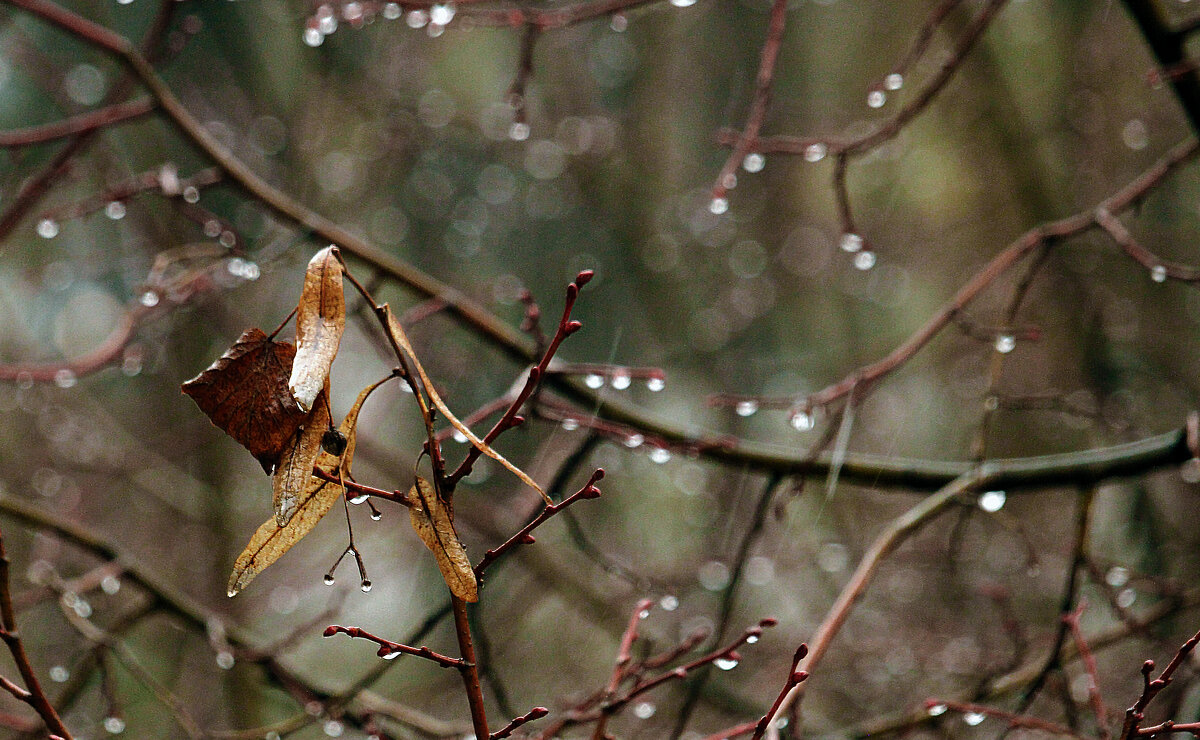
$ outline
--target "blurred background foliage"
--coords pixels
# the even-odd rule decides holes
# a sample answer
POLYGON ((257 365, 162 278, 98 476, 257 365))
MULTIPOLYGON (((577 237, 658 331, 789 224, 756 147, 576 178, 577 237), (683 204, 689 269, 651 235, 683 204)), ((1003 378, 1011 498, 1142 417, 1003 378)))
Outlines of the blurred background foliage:
MULTIPOLYGON (((172 10, 173 45, 159 70, 190 112, 252 169, 300 201, 519 324, 525 288, 556 318, 566 283, 584 267, 597 270, 575 311, 586 327, 561 350, 567 361, 662 367, 666 388, 604 389, 696 433, 732 434, 798 453, 816 443, 831 418, 798 432, 778 410, 741 415, 705 404, 710 393, 805 395, 890 352, 1008 242, 1039 223, 1094 206, 1191 134, 1169 88, 1147 81, 1154 62, 1119 2, 1013 0, 1002 11, 937 100, 890 142, 850 166, 848 184, 857 222, 878 260, 863 271, 840 248, 831 161, 770 154, 759 172, 740 171, 726 214, 709 212, 712 182, 729 152, 714 142, 719 127, 742 125, 753 89, 769 3, 759 0, 659 3, 540 35, 527 94, 528 130, 515 139, 509 87, 519 67, 520 29, 473 27, 465 11, 438 33, 409 12, 352 24, 345 6, 278 0, 183 0, 172 10), (341 25, 328 34, 305 32, 330 14, 341 25)), ((303 712, 252 663, 223 651, 220 624, 240 625, 314 686, 336 692, 377 666, 369 643, 318 637, 325 623, 355 624, 400 641, 445 601, 441 578, 399 508, 381 503, 382 521, 350 511, 375 589, 365 595, 347 562, 330 588, 321 579, 345 543, 345 526, 333 516, 233 602, 224 595, 231 562, 270 510, 270 484, 253 459, 210 424, 178 390, 249 327, 275 328, 297 301, 304 263, 322 245, 228 183, 198 188, 197 212, 153 189, 107 202, 115 187, 170 163, 184 179, 212 165, 155 115, 103 129, 5 240, 0 258, 0 361, 53 362, 94 351, 133 304, 160 302, 114 367, 83 377, 0 385, 2 496, 84 525, 214 615, 206 635, 169 614, 125 619, 147 595, 116 580, 73 601, 73 580, 100 563, 67 540, 0 516, 16 571, 24 632, 52 692, 78 688, 65 716, 80 738, 106 735, 105 718, 120 715, 129 738, 181 737, 173 714, 117 659, 98 672, 65 610, 110 629, 207 730, 254 728, 303 712), (206 256, 207 289, 144 297, 156 256, 187 245, 217 245, 229 231, 239 262, 206 256)), ((479 612, 495 718, 541 703, 559 711, 606 684, 621 628, 639 597, 663 600, 643 629, 659 649, 719 620, 726 586, 740 572, 728 635, 769 614, 782 622, 733 670, 708 677, 686 738, 759 716, 780 687, 794 646, 808 638, 881 526, 916 502, 919 493, 842 484, 828 501, 820 482, 786 482, 753 547, 736 560, 765 481, 762 474, 676 454, 661 462, 610 438, 593 447, 564 487, 569 493, 602 465, 604 496, 553 522, 487 582, 479 612)), ((963 509, 930 527, 887 562, 808 690, 805 733, 842 736, 936 696, 962 695, 1045 654, 1056 630, 1080 496, 1069 488, 1013 492, 998 512, 963 509)), ((987 438, 990 457, 1041 455, 1125 442, 1176 427, 1196 404, 1199 299, 1187 283, 1157 282, 1098 231, 1053 246, 1018 320, 1042 333, 1008 353, 997 391, 1004 397, 1045 396, 1070 410, 999 410, 987 438)), ((792 3, 764 134, 851 137, 886 121, 937 70, 980 2, 964 2, 935 34, 932 49, 877 110, 865 99, 909 48, 933 3, 928 0, 798 0, 792 3)), ((1196 583, 1195 485, 1165 471, 1096 490, 1089 546, 1098 576, 1084 585, 1086 627, 1098 631, 1117 622, 1109 597, 1136 613, 1196 583)), ((983 413, 992 344, 952 328, 860 401, 849 449, 924 459, 967 460, 983 413)), ((0 129, 43 123, 96 107, 124 83, 118 63, 37 19, 6 6, 0 9, 0 129)), ((416 324, 412 336, 450 405, 463 415, 508 389, 522 369, 442 313, 416 324)), ((407 488, 423 434, 411 400, 393 390, 374 397, 364 409, 356 476, 382 488, 407 488)), ((460 532, 475 557, 513 532, 539 502, 503 470, 481 463, 457 499, 460 532)), ((1200 181, 1192 164, 1167 180, 1125 221, 1163 259, 1195 260, 1200 181)), ((372 687, 382 695, 461 726, 467 711, 456 674, 407 657, 393 663, 372 687)), ((1157 623, 1102 657, 1105 696, 1118 708, 1135 699, 1142 658, 1165 659, 1196 626, 1194 614, 1157 623)), ((334 371, 334 416, 390 367, 372 324, 352 324, 334 371)), ((585 435, 539 420, 505 437, 500 449, 541 480, 551 480, 585 435)), ((661 690, 612 726, 620 737, 670 737, 686 691, 661 690)), ((152 0, 70 0, 73 10, 136 40, 160 10, 152 0)), ((0 209, 65 146, 60 142, 9 150, 0 160, 0 209)), ((965 322, 994 332, 1021 271, 1013 271, 966 310, 965 322)), ((1082 705, 1087 691, 1075 666, 1034 710, 1061 721, 1064 694, 1082 705)), ((1000 726, 947 716, 908 735, 996 736, 1000 726)), ((290 737, 366 736, 320 717, 290 737)), ((378 294, 403 309, 420 302, 410 291, 389 283, 378 294)), ((445 621, 421 642, 453 654, 453 634, 445 621)), ((1177 704, 1193 716, 1200 701, 1189 676, 1177 704)), ((1189 18, 1185 0, 1166 0, 1167 12, 1189 18)), ((395 737, 424 736, 393 724, 395 737)))

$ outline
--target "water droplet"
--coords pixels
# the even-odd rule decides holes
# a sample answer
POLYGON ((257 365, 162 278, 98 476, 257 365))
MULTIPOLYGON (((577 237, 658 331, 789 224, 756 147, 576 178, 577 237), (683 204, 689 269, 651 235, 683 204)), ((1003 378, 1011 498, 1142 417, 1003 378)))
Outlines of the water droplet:
POLYGON ((119 592, 121 585, 120 579, 114 575, 108 575, 103 578, 100 585, 102 590, 109 595, 114 595, 119 592))
POLYGON ((963 715, 963 721, 970 726, 976 726, 982 723, 986 719, 986 715, 976 712, 969 712, 963 715))
POLYGON ((71 369, 64 368, 57 371, 54 377, 54 381, 57 386, 64 389, 74 387, 77 383, 77 376, 71 369))
POLYGON ((653 703, 647 702, 640 702, 634 706, 633 712, 636 717, 643 720, 651 718, 655 713, 656 707, 653 703))
POLYGON ((886 93, 881 90, 873 90, 868 93, 867 100, 867 104, 869 107, 877 109, 882 107, 886 102, 886 93))
POLYGON ((1150 276, 1152 280, 1157 283, 1162 283, 1166 281, 1168 275, 1166 267, 1162 265, 1156 265, 1150 269, 1150 276))
POLYGON ((1183 481, 1191 484, 1200 483, 1200 458, 1192 458, 1182 464, 1180 471, 1180 475, 1183 481))
POLYGON ((982 493, 978 499, 978 506, 984 511, 990 513, 994 513, 1002 509, 1006 502, 1006 492, 1001 490, 993 490, 982 493))
POLYGON ((382 516, 381 512, 377 510, 373 510, 370 515, 370 517, 373 521, 377 521, 381 520, 382 516))
POLYGON ((827 148, 826 144, 819 142, 810 144, 806 147, 803 154, 804 158, 807 162, 813 163, 821 161, 827 155, 827 148))
POLYGON ((757 643, 761 638, 757 635, 749 635, 746 639, 746 644, 753 644, 757 643))
POLYGON ((638 615, 639 619, 645 619, 649 617, 651 613, 649 609, 642 609, 638 615))
POLYGON ((634 433, 626 437, 624 441, 625 446, 632 449, 640 446, 644 441, 644 436, 639 433, 634 433))
POLYGON ((126 729, 126 724, 124 720, 119 717, 111 716, 104 719, 103 724, 105 730, 112 735, 120 734, 126 729))
POLYGON ((417 29, 424 27, 428 23, 429 19, 428 13, 422 9, 417 9, 409 12, 406 17, 406 23, 410 28, 417 29))
POLYGON ((1137 598, 1137 592, 1132 588, 1126 588, 1118 593, 1115 600, 1117 605, 1121 608, 1129 608, 1134 604, 1137 598))
POLYGON ((1113 566, 1105 573, 1105 582, 1111 587, 1116 588, 1120 588, 1126 585, 1129 579, 1129 569, 1119 566, 1113 566))
POLYGON ((454 441, 460 444, 465 444, 468 440, 467 436, 460 431, 456 430, 453 435, 454 441))
POLYGON ((456 9, 454 3, 445 3, 432 5, 429 12, 430 18, 430 22, 444 27, 452 21, 455 15, 456 9))
POLYGON ((727 657, 724 657, 714 660, 714 665, 719 669, 725 671, 731 670, 737 667, 739 663, 739 661, 735 659, 727 657))
MULTIPOLYGON (((310 47, 319 47, 323 42, 324 36, 318 28, 314 27, 309 27, 304 30, 302 38, 304 43, 310 47)), ((185 192, 185 200, 187 200, 186 191, 185 192)))
POLYGON ((394 651, 383 654, 382 657, 386 660, 394 660, 403 654, 399 651, 394 651))
POLYGON ((524 141, 528 139, 531 133, 531 128, 527 123, 518 121, 513 123, 510 127, 509 132, 509 137, 515 141, 524 141))
POLYGON ((77 600, 73 606, 73 609, 79 618, 86 619, 93 615, 93 609, 89 602, 81 598, 77 600))
POLYGON ((663 464, 667 462, 671 459, 671 455, 670 451, 662 447, 654 447, 649 454, 649 459, 653 462, 659 464, 663 464))
POLYGON ((227 248, 231 248, 235 246, 237 242, 236 234, 230 230, 223 230, 218 239, 218 243, 227 248))
POLYGON ((994 347, 996 351, 1002 354, 1006 354, 1012 352, 1016 345, 1016 340, 1014 336, 1009 334, 1002 334, 997 336, 994 343, 994 347))
POLYGON ((624 390, 629 388, 631 383, 631 378, 628 372, 618 371, 611 376, 610 381, 611 386, 617 390, 624 390))
POLYGON ((431 38, 436 38, 441 36, 444 32, 445 26, 431 22, 426 27, 426 33, 431 38))
MULTIPOLYGON (((335 32, 338 27, 338 22, 336 17, 331 12, 327 15, 321 15, 318 19, 318 27, 319 32, 325 35, 329 35, 335 32)), ((322 6, 323 8, 328 6, 322 6)))
POLYGON ((753 152, 746 155, 743 161, 742 166, 745 171, 751 173, 756 173, 761 171, 765 165, 765 156, 760 153, 753 152))
POLYGON ((323 584, 330 586, 334 585, 335 581, 335 577, 332 573, 328 573, 323 576, 323 584))
POLYGON ((628 26, 628 18, 622 13, 615 13, 610 19, 610 29, 615 32, 620 33, 624 32, 628 26))
POLYGON ((230 652, 226 650, 219 651, 215 657, 215 661, 218 666, 224 670, 228 670, 233 668, 236 662, 235 656, 230 652))
POLYGON ((665 379, 658 377, 651 377, 646 382, 646 387, 649 391, 654 392, 662 391, 665 387, 665 379))
POLYGON ((933 704, 926 709, 929 716, 935 717, 943 715, 948 709, 945 704, 933 704))
POLYGON ((360 493, 351 497, 349 500, 350 504, 359 505, 363 503, 368 500, 369 494, 364 493, 360 493))
POLYGON ((139 297, 139 301, 143 307, 155 307, 159 302, 159 295, 154 291, 146 291, 139 297))
POLYGON ((724 176, 721 181, 721 185, 727 190, 732 190, 736 188, 738 183, 736 173, 729 173, 724 176))
POLYGON ((753 415, 758 411, 759 407, 758 402, 751 400, 738 401, 735 407, 735 413, 742 417, 748 417, 753 415))
POLYGON ((194 186, 188 186, 183 189, 182 194, 184 201, 190 204, 196 204, 200 199, 200 191, 194 186))
POLYGON ((388 20, 397 20, 402 14, 402 9, 399 3, 393 2, 388 2, 383 6, 382 13, 383 17, 388 20))
POLYGON ((561 426, 564 431, 574 431, 578 429, 580 425, 579 421, 572 417, 566 417, 561 421, 561 426))
POLYGON ((105 208, 105 213, 107 217, 113 220, 121 220, 126 214, 126 207, 122 201, 115 200, 108 203, 105 208))
POLYGON ((718 198, 713 198, 709 205, 710 212, 716 215, 727 213, 729 204, 727 199, 723 197, 716 197, 718 198))
POLYGON ((863 236, 854 233, 844 233, 840 240, 839 245, 842 250, 849 253, 854 253, 858 252, 862 249, 864 242, 863 236))
POLYGON ((710 591, 719 591, 727 586, 730 579, 729 567, 722 562, 714 560, 705 563, 698 568, 697 578, 702 587, 710 591))
POLYGON ((604 384, 604 379, 602 375, 592 373, 585 376, 584 383, 588 388, 595 389, 601 388, 604 384))
POLYGON ((51 680, 57 683, 62 683, 67 681, 70 677, 70 672, 66 667, 59 665, 55 665, 49 669, 48 674, 51 680))
POLYGON ((365 579, 361 581, 360 587, 363 592, 366 593, 371 591, 373 587, 373 583, 368 579, 365 579))
POLYGON ((344 726, 340 721, 331 719, 325 722, 323 729, 325 734, 330 737, 340 737, 344 731, 344 726))
POLYGON ((798 431, 808 431, 814 428, 815 424, 815 420, 812 414, 807 411, 799 411, 792 415, 790 421, 791 425, 798 431))
POLYGON ((43 238, 47 239, 51 239, 58 235, 59 231, 59 225, 55 220, 48 218, 44 218, 37 223, 36 230, 37 234, 43 238))
POLYGON ((872 251, 868 250, 864 250, 854 255, 853 262, 855 268, 862 271, 870 270, 877 262, 876 254, 872 251))
POLYGON ((695 4, 696 0, 670 0, 671 4, 672 5, 680 8, 689 7, 695 4))
POLYGON ((215 238, 222 232, 222 224, 216 219, 210 219, 205 221, 202 227, 202 230, 206 237, 215 238))
POLYGON ((669 612, 677 609, 679 605, 679 600, 676 596, 668 594, 662 597, 659 602, 660 607, 664 610, 669 612))
POLYGON ((884 78, 884 86, 886 90, 893 91, 899 90, 904 85, 904 77, 899 73, 891 73, 884 78))
POLYGON ((363 9, 361 4, 357 0, 353 0, 344 5, 342 9, 342 15, 344 20, 348 22, 354 23, 361 20, 363 16, 363 9))

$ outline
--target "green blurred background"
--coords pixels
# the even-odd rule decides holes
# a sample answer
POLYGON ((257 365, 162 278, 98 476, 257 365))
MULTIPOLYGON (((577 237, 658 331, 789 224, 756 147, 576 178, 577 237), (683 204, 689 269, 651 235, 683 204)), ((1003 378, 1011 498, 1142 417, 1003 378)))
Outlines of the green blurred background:
MULTIPOLYGON (((569 361, 663 368, 667 386, 604 390, 687 429, 749 438, 799 453, 818 441, 830 418, 798 432, 778 410, 744 416, 705 403, 712 393, 803 396, 890 352, 1008 243, 1036 224, 1092 207, 1191 135, 1169 89, 1147 81, 1154 62, 1119 2, 1010 1, 935 102, 890 142, 849 166, 848 184, 858 226, 879 257, 868 271, 839 250, 832 161, 769 154, 760 173, 741 171, 726 214, 709 213, 712 183, 729 152, 714 142, 719 127, 741 125, 749 105, 769 8, 762 0, 704 0, 686 8, 663 3, 541 34, 527 94, 528 138, 514 141, 508 89, 518 69, 521 30, 473 27, 467 5, 436 38, 407 12, 354 27, 343 5, 329 6, 341 26, 312 46, 304 33, 318 6, 277 0, 184 0, 173 7, 174 51, 159 69, 188 110, 251 168, 298 200, 519 324, 521 289, 531 290, 552 328, 566 283, 582 268, 597 270, 574 313, 586 325, 560 352, 569 361)), ((1 384, 3 495, 84 525, 228 624, 241 626, 317 687, 336 692, 376 665, 369 643, 318 637, 325 623, 354 624, 399 641, 444 602, 441 578, 398 507, 381 504, 382 521, 351 512, 374 590, 364 595, 348 562, 331 589, 320 579, 346 543, 339 512, 232 602, 224 592, 233 559, 270 510, 270 484, 252 458, 208 422, 178 389, 252 325, 270 331, 296 303, 304 264, 322 246, 229 183, 201 188, 196 206, 223 220, 213 231, 180 200, 151 189, 107 206, 112 188, 171 162, 185 179, 212 164, 155 115, 103 130, 5 240, 0 258, 0 361, 51 362, 93 351, 144 293, 157 254, 235 234, 239 267, 210 256, 178 269, 210 275, 207 289, 166 295, 114 368, 54 384, 1 384)), ((676 454, 663 464, 609 439, 589 453, 567 488, 604 466, 604 496, 573 510, 597 557, 558 519, 486 584, 478 620, 491 650, 493 719, 538 704, 564 709, 606 683, 621 629, 638 598, 668 599, 643 625, 659 650, 719 619, 721 599, 765 479, 760 474, 676 454)), ((1077 492, 1072 488, 1016 492, 997 513, 963 510, 931 527, 888 562, 813 681, 804 705, 806 732, 841 736, 874 719, 918 707, 926 696, 961 695, 1049 649, 1069 560, 1077 492)), ((1006 355, 999 394, 1051 399, 1051 410, 999 410, 987 441, 991 457, 1038 455, 1115 444, 1178 427, 1196 402, 1195 358, 1200 302, 1189 284, 1156 282, 1101 233, 1057 243, 1033 283, 1018 324, 1042 330, 1006 355)), ((788 481, 747 559, 732 607, 731 634, 769 614, 782 622, 734 670, 710 676, 686 738, 760 715, 781 685, 793 648, 810 635, 881 526, 917 501, 915 493, 842 484, 830 501, 818 480, 796 495, 788 481)), ((937 70, 981 3, 964 2, 935 34, 929 51, 878 110, 865 99, 910 47, 933 2, 798 0, 791 5, 764 134, 843 138, 872 130, 910 101, 937 70)), ((1136 611, 1196 582, 1196 488, 1170 471, 1099 488, 1089 548, 1107 588, 1087 584, 1085 625, 1098 630, 1117 621, 1105 598, 1114 593, 1136 611)), ((983 414, 991 344, 953 328, 862 400, 849 440, 850 450, 931 459, 966 460, 983 414)), ((251 728, 302 712, 247 659, 223 666, 221 642, 167 615, 121 620, 145 596, 133 588, 85 593, 91 620, 111 629, 207 730, 251 728)), ((100 737, 111 708, 58 592, 100 563, 70 543, 0 516, 24 604, 21 620, 40 672, 82 684, 66 720, 83 737, 100 737)), ((0 7, 0 129, 26 127, 97 107, 120 82, 119 63, 21 11, 0 7)), ((522 369, 441 313, 415 326, 412 337, 451 406, 463 415, 508 389, 522 369)), ((410 399, 390 389, 364 409, 356 476, 387 489, 407 487, 423 434, 410 399)), ((458 496, 459 530, 475 557, 513 532, 538 501, 500 468, 482 463, 458 496)), ((1195 261, 1200 181, 1191 165, 1170 178, 1125 222, 1162 259, 1195 261)), ((468 717, 457 674, 402 658, 373 686, 380 694, 460 725, 468 717)), ((1119 708, 1135 699, 1142 658, 1166 659, 1195 617, 1161 623, 1103 657, 1106 697, 1119 708)), ((335 417, 390 367, 369 322, 352 323, 333 373, 335 417)), ((506 437, 500 449, 541 480, 549 480, 584 437, 543 420, 506 437)), ((128 668, 109 660, 128 738, 182 737, 171 715, 128 668)), ((612 726, 620 737, 669 737, 685 692, 662 689, 612 726)), ((69 3, 72 10, 137 39, 159 10, 152 0, 69 3)), ((0 209, 62 149, 61 142, 10 150, 0 161, 0 209)), ((965 322, 993 333, 1022 271, 1005 276, 966 310, 965 322)), ((999 727, 946 721, 910 732, 992 737, 999 727)), ((318 719, 292 737, 366 736, 318 719)), ((418 304, 415 294, 387 283, 378 294, 402 309, 418 304)), ((422 642, 454 654, 453 634, 445 622, 422 642)), ((1052 695, 1034 709, 1061 720, 1063 703, 1052 695)), ((1086 701, 1074 668, 1063 690, 1086 701)), ((1189 3, 1167 0, 1167 12, 1186 20, 1189 3)), ((1194 714, 1199 697, 1183 691, 1180 706, 1194 714)))

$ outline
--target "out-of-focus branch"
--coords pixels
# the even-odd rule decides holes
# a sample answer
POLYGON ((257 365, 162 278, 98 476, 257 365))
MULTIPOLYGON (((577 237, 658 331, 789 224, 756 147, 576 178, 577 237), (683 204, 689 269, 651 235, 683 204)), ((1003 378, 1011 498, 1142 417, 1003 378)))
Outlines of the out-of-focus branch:
POLYGON ((152 112, 155 107, 154 101, 146 97, 108 106, 51 123, 6 131, 0 131, 0 148, 13 148, 43 143, 105 127, 116 123, 138 118, 152 112))

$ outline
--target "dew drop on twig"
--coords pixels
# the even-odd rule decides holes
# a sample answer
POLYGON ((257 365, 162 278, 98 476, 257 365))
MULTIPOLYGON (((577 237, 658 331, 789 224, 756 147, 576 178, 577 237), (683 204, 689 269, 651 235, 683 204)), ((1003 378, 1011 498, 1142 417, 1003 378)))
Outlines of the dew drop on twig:
POLYGON ((827 155, 827 146, 823 143, 817 142, 808 145, 804 150, 803 156, 806 161, 812 163, 821 161, 827 155))
POLYGON ((1015 348, 1016 344, 1016 340, 1014 336, 1009 334, 1002 334, 996 337, 994 347, 996 351, 1002 354, 1006 354, 1012 352, 1015 348))
POLYGON ((335 581, 335 577, 332 573, 328 573, 323 576, 323 584, 330 586, 334 585, 335 581))
POLYGON ((755 173, 759 172, 764 168, 766 160, 762 153, 753 152, 746 155, 743 161, 742 166, 745 171, 751 173, 755 173))
POLYGON ((1168 274, 1166 267, 1162 265, 1154 265, 1150 271, 1150 276, 1153 282, 1162 283, 1166 281, 1168 274))
POLYGON ((867 271, 874 267, 877 261, 875 253, 869 250, 865 250, 857 253, 853 259, 853 263, 856 269, 863 271, 867 271))
POLYGON ((716 197, 718 198, 713 198, 709 205, 709 211, 716 215, 721 215, 727 212, 729 204, 727 199, 723 197, 716 197))
POLYGON ((886 90, 893 91, 899 90, 904 85, 904 77, 899 73, 891 73, 884 78, 884 86, 886 90))
POLYGON ((886 93, 881 90, 873 90, 868 93, 867 100, 867 104, 869 107, 877 109, 882 107, 886 102, 886 93))
POLYGON ((58 235, 59 231, 59 226, 55 220, 48 218, 44 218, 38 222, 36 229, 38 235, 46 239, 51 239, 58 235))
POLYGON ((815 420, 812 414, 807 411, 800 411, 795 413, 791 416, 790 423, 794 428, 800 431, 808 431, 814 428, 815 424, 815 420))
POLYGON ((649 391, 654 392, 662 391, 665 387, 665 379, 658 377, 651 377, 646 382, 646 387, 649 391))
POLYGON ((747 417, 754 415, 758 411, 759 407, 758 403, 753 400, 744 400, 738 402, 735 407, 735 412, 738 416, 747 417))
POLYGON ((862 249, 864 242, 863 237, 855 233, 844 233, 840 240, 839 245, 842 250, 849 253, 854 253, 858 252, 862 249))

